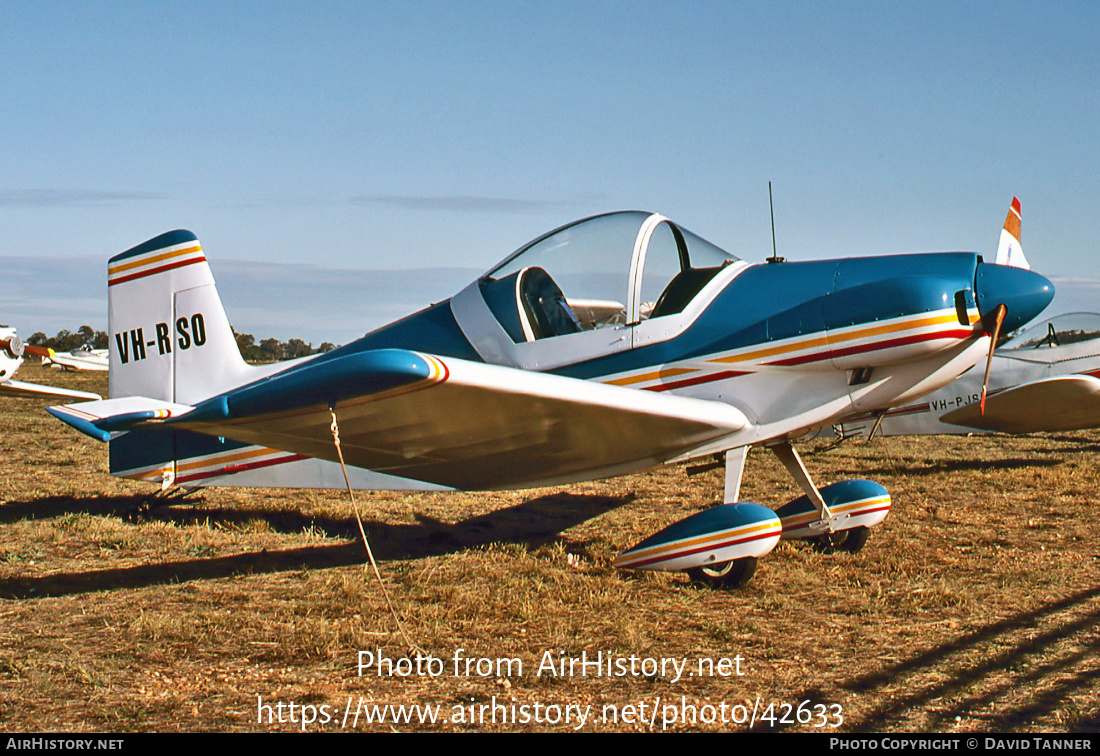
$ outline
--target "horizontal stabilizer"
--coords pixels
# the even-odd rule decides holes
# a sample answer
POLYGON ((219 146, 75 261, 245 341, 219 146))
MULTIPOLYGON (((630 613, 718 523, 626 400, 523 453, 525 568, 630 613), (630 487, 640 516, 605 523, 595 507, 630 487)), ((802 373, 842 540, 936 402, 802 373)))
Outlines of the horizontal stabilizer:
POLYGON ((313 360, 197 404, 193 410, 160 421, 164 428, 180 428, 336 462, 329 406, 336 406, 343 455, 349 465, 445 486, 484 489, 548 485, 630 472, 663 462, 747 428, 750 422, 739 410, 723 403, 672 396, 396 349, 384 349, 313 360))
POLYGON ((109 441, 113 432, 120 432, 152 420, 160 420, 191 411, 192 407, 144 397, 125 397, 49 407, 47 411, 70 426, 91 437, 104 442, 109 441))
POLYGON ((1085 375, 1067 375, 1040 380, 1010 388, 987 397, 984 416, 976 402, 942 415, 941 420, 950 424, 992 431, 1017 434, 1024 433, 1081 430, 1100 426, 1100 379, 1085 375))

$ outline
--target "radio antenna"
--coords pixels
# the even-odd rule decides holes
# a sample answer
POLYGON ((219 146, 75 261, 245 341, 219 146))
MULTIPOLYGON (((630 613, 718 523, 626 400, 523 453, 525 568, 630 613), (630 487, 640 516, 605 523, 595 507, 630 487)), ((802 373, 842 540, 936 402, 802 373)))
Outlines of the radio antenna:
POLYGON ((771 220, 771 226, 773 246, 773 255, 765 260, 769 264, 782 263, 786 258, 778 256, 777 252, 776 243, 774 215, 774 208, 772 196, 772 184, 769 180, 768 184, 769 192, 769 205, 771 220))

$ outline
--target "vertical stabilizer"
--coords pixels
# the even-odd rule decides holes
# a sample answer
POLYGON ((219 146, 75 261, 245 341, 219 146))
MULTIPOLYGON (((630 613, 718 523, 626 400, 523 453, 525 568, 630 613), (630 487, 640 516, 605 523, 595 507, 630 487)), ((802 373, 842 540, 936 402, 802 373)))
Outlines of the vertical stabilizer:
POLYGON ((176 230, 157 237, 110 259, 108 269, 110 358, 110 397, 141 396, 191 405, 248 381, 251 370, 241 357, 202 248, 197 238, 190 231, 176 230))
POLYGON ((1027 269, 1031 268, 1024 256, 1021 239, 1021 226, 1022 218, 1020 201, 1014 196, 1000 237, 995 263, 1001 265, 1007 265, 1027 269))

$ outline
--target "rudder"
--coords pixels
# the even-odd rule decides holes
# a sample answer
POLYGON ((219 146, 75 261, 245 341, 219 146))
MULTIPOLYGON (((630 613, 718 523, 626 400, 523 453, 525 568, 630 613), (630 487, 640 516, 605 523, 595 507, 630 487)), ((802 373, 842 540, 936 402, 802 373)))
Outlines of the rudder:
POLYGON ((1024 256, 1021 237, 1022 215, 1021 203, 1017 197, 1013 197, 1000 238, 995 260, 996 264, 1013 266, 1030 270, 1030 266, 1024 256))

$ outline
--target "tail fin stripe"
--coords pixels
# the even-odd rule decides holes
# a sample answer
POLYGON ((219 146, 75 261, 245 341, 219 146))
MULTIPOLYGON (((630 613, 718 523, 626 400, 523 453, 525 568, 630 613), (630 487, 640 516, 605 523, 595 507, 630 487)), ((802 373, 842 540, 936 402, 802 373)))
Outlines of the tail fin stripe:
POLYGON ((185 254, 197 252, 201 252, 201 246, 196 243, 181 249, 173 249, 163 253, 117 265, 109 267, 109 275, 114 275, 132 269, 155 263, 185 254))
POLYGON ((188 259, 146 270, 120 277, 109 279, 108 286, 112 286, 118 284, 139 279, 167 271, 198 263, 205 263, 207 259, 203 256, 188 259))
POLYGON ((284 456, 266 459, 245 464, 227 466, 179 477, 176 481, 177 485, 215 477, 258 469, 304 460, 310 458, 300 454, 289 454, 284 456))

